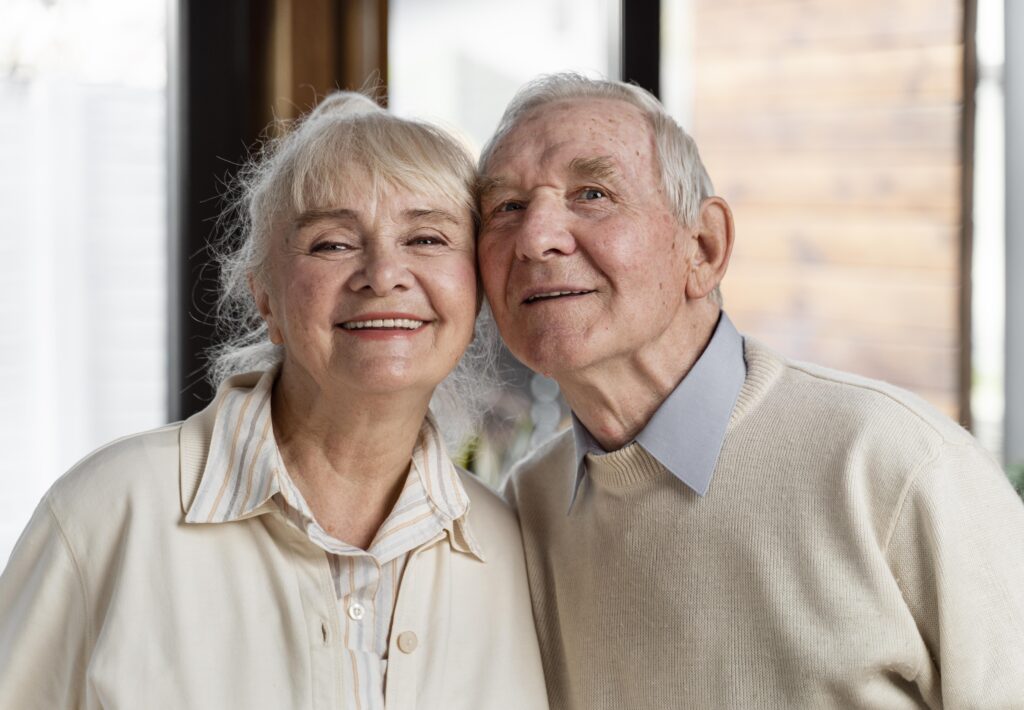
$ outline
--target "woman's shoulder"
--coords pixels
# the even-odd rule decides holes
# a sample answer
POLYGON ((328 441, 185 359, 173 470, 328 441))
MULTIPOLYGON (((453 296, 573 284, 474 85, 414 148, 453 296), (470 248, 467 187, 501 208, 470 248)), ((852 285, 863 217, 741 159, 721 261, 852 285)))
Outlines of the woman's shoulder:
POLYGON ((147 500, 165 500, 170 494, 177 501, 179 458, 179 422, 151 430, 126 436, 106 444, 87 455, 56 481, 46 495, 55 515, 60 519, 108 518, 114 513, 134 507, 145 506, 147 500))
POLYGON ((482 537, 503 537, 518 543, 520 539, 518 519, 515 513, 503 499, 477 476, 457 466, 460 481, 470 500, 470 517, 474 532, 482 537))

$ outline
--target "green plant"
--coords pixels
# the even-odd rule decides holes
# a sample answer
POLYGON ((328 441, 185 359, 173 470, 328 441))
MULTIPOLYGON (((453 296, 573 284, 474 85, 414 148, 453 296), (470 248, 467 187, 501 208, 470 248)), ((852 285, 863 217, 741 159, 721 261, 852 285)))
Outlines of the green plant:
POLYGON ((1010 481, 1020 496, 1024 499, 1024 462, 1018 462, 1007 466, 1007 474, 1010 481))

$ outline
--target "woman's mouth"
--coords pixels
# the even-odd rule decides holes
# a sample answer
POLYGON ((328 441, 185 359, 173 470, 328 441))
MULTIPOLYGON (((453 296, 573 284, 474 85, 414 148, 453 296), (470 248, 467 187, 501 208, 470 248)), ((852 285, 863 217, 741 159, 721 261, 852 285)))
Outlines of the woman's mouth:
POLYGON ((426 321, 404 318, 387 318, 383 319, 353 320, 342 323, 341 327, 346 330, 363 330, 367 329, 384 330, 415 330, 423 326, 426 321))

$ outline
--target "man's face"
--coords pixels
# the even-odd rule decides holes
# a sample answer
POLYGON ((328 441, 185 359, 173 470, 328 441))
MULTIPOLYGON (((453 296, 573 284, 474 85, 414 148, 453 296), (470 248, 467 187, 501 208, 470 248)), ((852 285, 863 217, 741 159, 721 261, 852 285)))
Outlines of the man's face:
POLYGON ((665 357, 688 332, 684 287, 695 242, 670 211, 662 187, 650 125, 639 109, 620 100, 586 99, 547 104, 528 114, 497 146, 486 169, 481 197, 482 224, 478 250, 484 287, 502 336, 514 354, 531 368, 557 378, 560 373, 582 374, 587 368, 620 364, 632 367, 658 365, 650 359, 665 357))

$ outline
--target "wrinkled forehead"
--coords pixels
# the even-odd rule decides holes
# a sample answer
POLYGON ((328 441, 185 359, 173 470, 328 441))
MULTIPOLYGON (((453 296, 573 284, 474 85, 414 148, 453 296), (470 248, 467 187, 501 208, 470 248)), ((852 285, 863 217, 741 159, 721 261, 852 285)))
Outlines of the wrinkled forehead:
POLYGON ((527 111, 498 142, 484 167, 484 177, 489 179, 514 180, 534 170, 560 169, 568 172, 581 161, 603 158, 615 164, 626 173, 645 172, 651 167, 654 154, 654 139, 649 120, 642 111, 630 103, 616 99, 589 98, 562 100, 544 104, 527 111))

